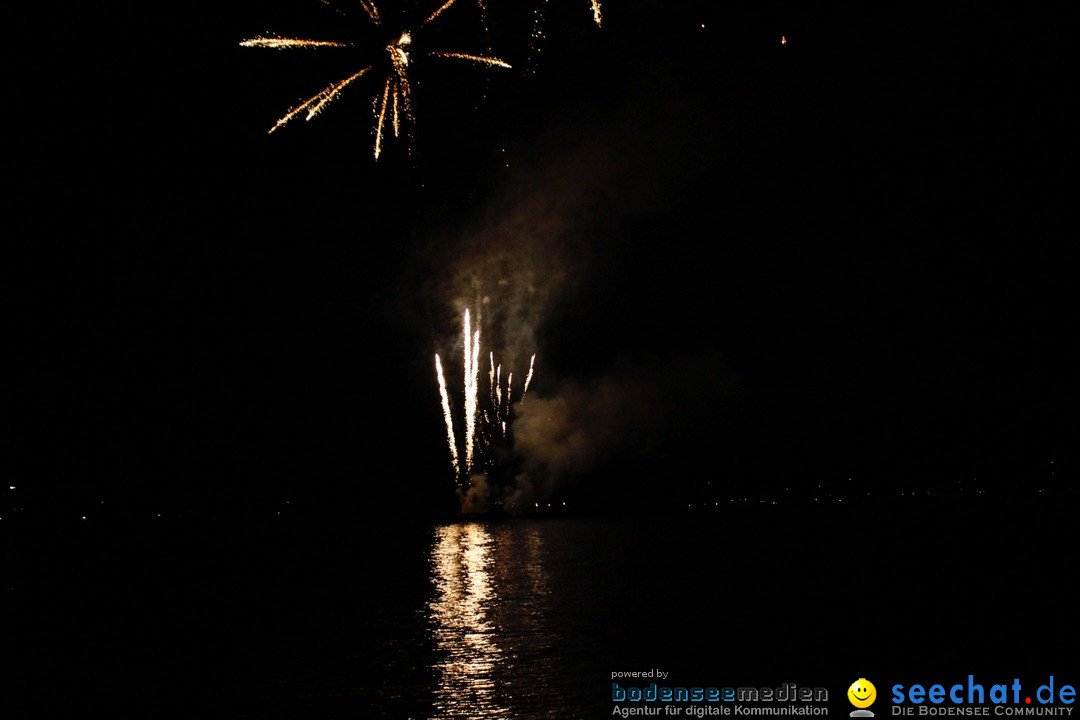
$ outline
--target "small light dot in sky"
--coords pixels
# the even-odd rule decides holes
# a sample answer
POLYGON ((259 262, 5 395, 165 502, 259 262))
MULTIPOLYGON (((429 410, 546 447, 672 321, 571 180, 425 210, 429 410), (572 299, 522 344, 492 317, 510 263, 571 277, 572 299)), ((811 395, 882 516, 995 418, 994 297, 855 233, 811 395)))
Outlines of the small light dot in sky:
POLYGON ((787 44, 787 40, 785 35, 782 35, 780 41, 782 45, 786 45, 787 44))

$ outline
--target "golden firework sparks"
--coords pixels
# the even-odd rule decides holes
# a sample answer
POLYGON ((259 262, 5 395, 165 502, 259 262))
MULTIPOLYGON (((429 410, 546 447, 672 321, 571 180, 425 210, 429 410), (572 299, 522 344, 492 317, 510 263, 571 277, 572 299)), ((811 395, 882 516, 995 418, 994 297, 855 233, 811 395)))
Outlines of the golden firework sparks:
MULTIPOLYGON (((410 60, 409 47, 413 41, 412 33, 407 30, 386 46, 392 69, 386 76, 381 93, 376 93, 373 99, 374 117, 374 156, 377 161, 381 153, 388 105, 395 138, 401 136, 403 123, 409 126, 413 124, 410 81, 407 72, 410 60)), ((370 64, 356 73, 331 85, 290 110, 273 125, 268 132, 275 132, 307 109, 306 120, 311 120, 348 85, 371 69, 370 64)), ((269 36, 259 36, 239 42, 242 47, 272 49, 318 48, 351 48, 354 44, 335 41, 269 36)), ((427 51, 431 56, 470 61, 493 67, 510 68, 509 64, 496 57, 453 52, 427 51)), ((377 7, 372 0, 360 0, 360 6, 375 26, 382 27, 382 20, 377 7)), ((426 25, 452 6, 457 0, 447 0, 419 26, 426 25)), ((482 21, 486 23, 485 6, 481 0, 480 4, 482 21)))
POLYGON ((308 110, 306 120, 309 120, 319 113, 325 106, 337 96, 344 87, 367 72, 371 67, 362 69, 353 75, 326 88, 297 107, 293 108, 274 125, 267 133, 272 133, 284 125, 290 120, 303 111, 308 110))
POLYGON ((371 0, 359 0, 359 3, 372 21, 377 26, 381 26, 381 19, 377 8, 371 0))
POLYGON ((394 130, 394 136, 399 138, 400 127, 398 105, 399 94, 395 93, 392 98, 392 123, 394 130))
MULTIPOLYGON (((549 0, 537 0, 532 7, 532 19, 530 35, 528 44, 529 50, 529 66, 525 71, 530 74, 535 74, 546 37, 545 29, 546 19, 546 10, 549 0)), ((590 0, 590 7, 594 23, 598 28, 602 27, 602 10, 600 0, 590 0)))
POLYGON ((448 0, 440 7, 421 24, 426 25, 436 18, 456 2, 456 0, 448 0))
POLYGON ((449 401, 445 380, 439 355, 435 354, 435 363, 439 385, 442 407, 447 431, 449 448, 451 453, 452 463, 455 473, 460 475, 460 467, 449 401))
POLYGON ((463 341, 464 357, 465 391, 465 417, 466 429, 465 448, 466 460, 465 465, 467 473, 471 471, 474 452, 475 426, 478 406, 477 399, 477 371, 476 367, 478 355, 480 333, 479 329, 474 334, 471 330, 470 311, 466 309, 464 317, 464 337, 463 341))
MULTIPOLYGON (((478 467, 482 467, 489 457, 485 451, 496 438, 506 439, 507 424, 512 421, 509 410, 513 402, 512 391, 513 372, 508 374, 505 392, 501 381, 501 364, 496 364, 493 351, 489 353, 489 390, 488 407, 481 407, 479 391, 481 337, 480 321, 479 317, 474 321, 470 310, 466 308, 463 318, 462 338, 464 382, 464 420, 465 428, 464 451, 464 464, 461 461, 453 429, 453 423, 440 356, 436 355, 436 368, 451 457, 456 476, 463 484, 478 467)), ((529 375, 526 380, 526 390, 533 373, 535 353, 530 361, 529 375)), ((519 401, 524 398, 524 391, 519 401)))
POLYGON ((377 160, 381 152, 382 132, 385 120, 385 114, 388 96, 390 91, 391 79, 387 78, 381 100, 381 104, 377 113, 376 128, 376 133, 374 151, 374 157, 377 160))
MULTIPOLYGON (((473 399, 474 411, 474 423, 476 418, 475 413, 479 406, 478 395, 479 361, 480 333, 479 327, 474 333, 474 338, 472 350, 471 371, 472 369, 471 386, 471 395, 473 399)), ((474 428, 474 438, 475 436, 475 426, 474 428)))
POLYGON ((247 47, 277 49, 307 48, 316 47, 349 47, 350 44, 331 41, 323 41, 294 38, 266 37, 258 36, 254 38, 240 42, 240 47, 247 47))
POLYGON ((512 68, 510 64, 497 58, 452 52, 433 51, 428 54, 437 57, 441 57, 468 60, 474 62, 485 64, 491 66, 507 68, 512 68))
POLYGON ((508 376, 506 399, 506 414, 509 415, 509 408, 512 401, 512 382, 513 374, 512 372, 508 374, 508 376))
POLYGON ((305 120, 310 120, 316 115, 331 101, 337 96, 344 87, 370 70, 370 66, 362 69, 353 75, 328 88, 317 96, 318 102, 312 106, 305 120))
POLYGON ((527 393, 533 375, 534 365, 536 356, 534 353, 530 360, 530 366, 525 381, 520 402, 523 402, 527 393))
MULTIPOLYGON (((401 109, 401 113, 410 124, 412 120, 410 96, 411 92, 407 73, 409 58, 406 48, 412 43, 411 33, 403 32, 396 42, 389 44, 387 48, 394 71, 394 76, 387 79, 390 96, 392 100, 392 120, 395 138, 400 136, 399 103, 401 109)), ((386 95, 384 93, 382 114, 385 114, 386 95)))
POLYGON ((497 370, 496 391, 495 389, 496 401, 495 409, 497 418, 501 418, 502 397, 501 374, 501 363, 497 370))

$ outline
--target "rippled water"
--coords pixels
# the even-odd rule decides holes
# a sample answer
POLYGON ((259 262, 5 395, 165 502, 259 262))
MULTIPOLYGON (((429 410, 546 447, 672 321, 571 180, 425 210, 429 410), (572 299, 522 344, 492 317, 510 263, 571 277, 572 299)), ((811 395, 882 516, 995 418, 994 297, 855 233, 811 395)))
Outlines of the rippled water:
POLYGON ((249 674, 251 695, 242 714, 250 717, 345 716, 384 718, 571 718, 603 704, 604 681, 595 681, 590 603, 580 604, 576 573, 586 573, 590 548, 586 526, 550 520, 546 522, 459 523, 432 528, 422 542, 404 547, 385 537, 386 547, 358 550, 364 563, 351 570, 340 565, 347 558, 332 558, 300 573, 274 603, 281 609, 255 630, 262 643, 249 674), (553 590, 552 570, 560 590, 553 590))
MULTIPOLYGON (((1062 547, 1030 527, 1023 533, 1003 533, 1001 523, 912 516, 887 518, 774 516, 608 522, 559 520, 461 523, 392 532, 383 530, 341 542, 284 543, 252 570, 252 594, 242 624, 248 628, 236 659, 241 679, 236 714, 242 717, 319 717, 445 719, 609 717, 611 672, 661 667, 681 683, 710 685, 730 682, 828 684, 837 682, 827 669, 851 664, 847 625, 852 617, 864 618, 876 633, 903 628, 905 643, 873 642, 859 647, 859 668, 959 666, 973 658, 1017 664, 1040 661, 1046 652, 1013 631, 981 632, 1007 608, 1027 607, 1034 597, 1000 585, 994 568, 1005 559, 1045 557, 1047 568, 1056 562, 1047 547, 1062 547), (966 559, 943 573, 934 570, 942 554, 966 559)), ((1065 622, 1069 605, 1041 599, 1044 616, 1065 622)))
POLYGON ((549 620, 550 592, 545 564, 543 534, 538 526, 494 527, 472 523, 437 528, 431 559, 435 596, 428 605, 428 626, 435 640, 435 669, 437 673, 432 719, 468 717, 503 718, 524 710, 555 715, 561 704, 551 694, 551 679, 558 675, 553 652, 561 641, 549 620))
POLYGON ((69 717, 99 705, 108 717, 158 716, 165 709, 186 718, 517 719, 611 717, 611 674, 662 668, 675 686, 801 685, 845 688, 853 677, 963 678, 973 669, 1002 677, 1067 677, 1078 640, 1072 569, 1079 526, 1073 505, 1041 503, 816 511, 801 509, 660 518, 527 520, 430 526, 359 517, 355 525, 299 518, 210 535, 168 530, 138 537, 106 527, 59 538, 55 547, 38 543, 10 569, 0 628, 0 715, 12 717, 10 688, 35 711, 24 717, 69 717))

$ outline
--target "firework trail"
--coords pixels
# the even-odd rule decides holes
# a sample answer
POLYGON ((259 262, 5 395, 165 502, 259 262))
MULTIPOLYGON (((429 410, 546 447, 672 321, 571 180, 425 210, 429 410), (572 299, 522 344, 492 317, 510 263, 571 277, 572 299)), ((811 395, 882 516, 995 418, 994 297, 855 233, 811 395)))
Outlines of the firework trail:
POLYGON ((371 0, 359 0, 359 3, 372 21, 377 26, 381 26, 381 19, 377 8, 371 0))
POLYGON ((595 24, 600 28, 602 24, 602 20, 601 7, 599 0, 590 0, 593 17, 595 24))
POLYGON ((329 102, 333 100, 344 87, 367 72, 371 67, 366 67, 345 79, 328 87, 302 104, 292 109, 275 124, 268 132, 272 133, 284 125, 290 120, 304 110, 308 110, 306 119, 309 120, 320 112, 329 102))
POLYGON ((465 439, 466 471, 471 470, 472 452, 473 447, 472 443, 475 426, 476 404, 475 397, 472 391, 472 363, 470 310, 466 309, 464 316, 463 345, 464 353, 464 403, 466 432, 465 439))
POLYGON ((375 144, 374 151, 374 157, 377 160, 381 152, 382 132, 385 120, 385 114, 388 96, 390 91, 391 79, 387 78, 382 98, 381 107, 377 115, 375 144))
POLYGON ((258 36, 255 38, 247 40, 240 43, 240 47, 247 47, 277 49, 285 49, 303 47, 349 47, 349 43, 344 43, 329 41, 321 41, 305 39, 291 38, 267 37, 258 36))
MULTIPOLYGON (((472 389, 471 393, 473 398, 474 412, 478 407, 478 386, 479 371, 480 329, 478 327, 474 333, 474 338, 472 350, 472 359, 471 363, 472 375, 472 389)), ((474 438, 475 436, 475 427, 474 429, 474 438)), ((477 324, 479 325, 479 318, 477 324)))
POLYGON ((460 474, 460 467, 449 401, 445 380, 439 355, 435 354, 435 363, 439 385, 441 400, 447 431, 449 448, 451 453, 452 461, 452 465, 456 474, 460 474))
MULTIPOLYGON (((374 156, 377 161, 381 153, 388 105, 395 137, 400 137, 402 121, 410 127, 415 123, 412 113, 411 86, 407 70, 410 59, 409 47, 413 40, 412 33, 407 30, 386 46, 391 68, 387 73, 381 92, 375 94, 373 99, 374 129, 374 156)), ((304 111, 308 111, 305 119, 309 121, 315 116, 348 85, 371 69, 372 65, 368 66, 344 79, 328 86, 323 90, 290 110, 267 131, 271 133, 282 127, 304 111)), ((239 43, 241 47, 272 49, 320 48, 354 48, 353 43, 307 39, 257 36, 239 43)), ((429 50, 425 53, 430 56, 467 61, 492 67, 511 68, 509 64, 493 56, 429 50)), ((359 5, 376 27, 382 27, 381 16, 373 0, 359 0, 359 5)), ((457 0, 448 0, 419 25, 425 26, 451 7, 457 0)), ((481 20, 486 26, 486 5, 480 0, 481 20)), ((328 0, 322 1, 329 6, 328 0)))
POLYGON ((501 363, 498 367, 496 385, 495 390, 496 402, 495 406, 496 418, 501 418, 502 395, 501 376, 501 363))
POLYGON ((344 87, 370 70, 370 66, 362 69, 353 75, 328 88, 315 98, 319 101, 311 108, 306 119, 309 120, 321 111, 323 107, 335 98, 344 87))
POLYGON ((395 70, 393 100, 393 121, 395 133, 395 137, 399 137, 399 122, 398 113, 399 99, 404 116, 411 122, 412 118, 411 107, 411 87, 406 72, 408 64, 408 54, 404 48, 412 43, 411 35, 405 31, 396 42, 387 47, 395 70))
POLYGON ((456 0, 448 0, 440 7, 421 24, 426 25, 436 18, 443 12, 456 2, 456 0))
POLYGON ((471 327, 469 310, 466 309, 464 318, 465 388, 466 437, 465 441, 466 467, 466 473, 471 472, 475 450, 476 422, 478 411, 478 391, 480 332, 479 328, 473 333, 471 327))
POLYGON ((529 370, 526 377, 520 402, 523 402, 527 393, 529 385, 533 376, 534 365, 536 356, 534 353, 530 360, 529 370))
MULTIPOLYGON (((462 464, 454 431, 454 423, 443 369, 439 354, 434 355, 441 402, 454 471, 460 482, 465 483, 476 468, 484 467, 492 459, 484 452, 494 441, 506 441, 511 406, 514 402, 512 386, 513 373, 508 373, 505 391, 501 379, 501 364, 495 364, 494 352, 489 352, 489 382, 488 407, 480 407, 479 381, 481 370, 481 334, 479 317, 474 323, 470 310, 466 309, 464 314, 462 347, 464 351, 463 369, 464 373, 464 462, 462 464)), ((533 355, 526 384, 532 376, 535 355, 533 355)), ((524 398, 524 392, 517 402, 524 398)))
POLYGON ((511 65, 497 58, 481 56, 452 52, 433 51, 428 54, 433 56, 467 60, 492 66, 501 67, 509 69, 511 65))

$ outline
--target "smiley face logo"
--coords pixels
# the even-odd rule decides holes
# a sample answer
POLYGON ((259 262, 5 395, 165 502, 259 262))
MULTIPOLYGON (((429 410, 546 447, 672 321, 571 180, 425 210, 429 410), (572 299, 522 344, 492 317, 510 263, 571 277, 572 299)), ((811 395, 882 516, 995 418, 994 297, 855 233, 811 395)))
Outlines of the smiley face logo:
POLYGON ((873 704, 876 698, 876 689, 874 685, 863 677, 852 683, 848 690, 847 694, 849 700, 854 707, 862 709, 868 707, 873 704))

